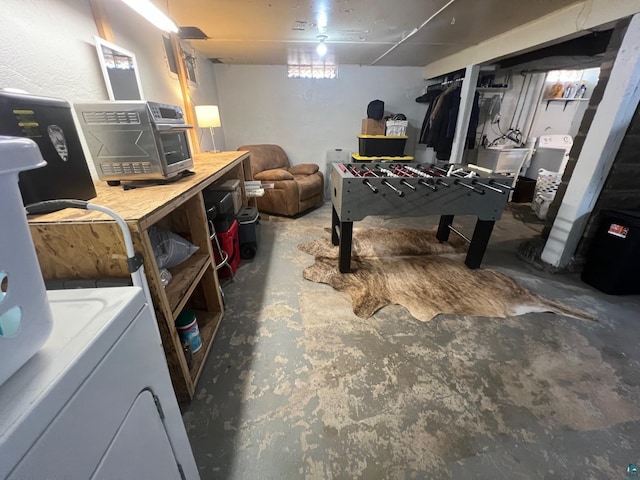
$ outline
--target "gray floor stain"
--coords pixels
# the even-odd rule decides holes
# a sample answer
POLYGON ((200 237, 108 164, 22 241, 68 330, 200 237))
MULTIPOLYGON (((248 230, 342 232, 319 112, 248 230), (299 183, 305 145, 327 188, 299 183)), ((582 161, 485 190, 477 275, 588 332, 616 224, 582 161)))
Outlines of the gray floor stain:
MULTIPOLYGON (((184 408, 183 416, 203 479, 272 479, 537 478, 624 478, 627 464, 640 462, 640 352, 636 342, 640 297, 608 297, 580 283, 576 276, 548 276, 521 263, 514 254, 519 241, 536 233, 508 212, 494 231, 486 263, 505 272, 536 293, 594 312, 600 321, 596 323, 545 313, 533 313, 504 319, 442 315, 427 323, 417 321, 402 306, 389 305, 367 320, 354 316, 349 298, 328 286, 302 280, 302 269, 314 260, 296 249, 297 244, 322 236, 331 219, 329 204, 299 218, 263 221, 258 256, 238 269, 236 281, 225 286, 227 310, 192 403, 184 408)), ((437 218, 376 217, 359 222, 359 226, 431 228, 437 218)), ((465 217, 455 221, 467 229, 474 222, 465 217)))

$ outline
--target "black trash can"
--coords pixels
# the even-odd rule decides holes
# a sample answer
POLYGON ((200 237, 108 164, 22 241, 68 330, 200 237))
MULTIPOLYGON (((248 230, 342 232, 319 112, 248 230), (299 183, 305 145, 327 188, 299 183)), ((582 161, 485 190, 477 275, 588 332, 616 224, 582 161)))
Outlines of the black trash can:
POLYGON ((260 239, 259 230, 259 213, 257 207, 242 207, 238 213, 237 219, 239 224, 240 255, 242 259, 251 259, 255 257, 260 239))
POLYGON ((584 282, 607 294, 618 295, 640 294, 640 211, 606 210, 602 214, 602 218, 592 245, 588 253, 584 269, 581 276, 584 282))

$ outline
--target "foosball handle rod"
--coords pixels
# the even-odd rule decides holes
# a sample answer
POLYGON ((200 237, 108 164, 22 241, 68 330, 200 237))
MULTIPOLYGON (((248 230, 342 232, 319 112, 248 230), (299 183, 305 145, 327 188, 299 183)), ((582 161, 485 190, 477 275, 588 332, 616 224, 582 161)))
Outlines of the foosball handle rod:
POLYGON ((431 184, 427 181, 423 179, 421 179, 417 182, 420 184, 427 187, 432 190, 435 191, 437 191, 437 187, 431 184))
POLYGON ((362 164, 361 167, 361 169, 365 170, 375 176, 378 176, 375 171, 370 168, 365 164, 362 164))
POLYGON ((411 184, 405 180, 403 179, 404 180, 400 180, 400 182, 401 184, 406 186, 411 189, 411 190, 416 191, 416 187, 411 184))
POLYGON ((498 193, 503 194, 505 193, 505 191, 485 183, 480 182, 476 180, 472 180, 472 185, 478 185, 482 187, 498 193))
POLYGON ((372 193, 377 194, 379 190, 378 189, 378 188, 373 185, 366 179, 364 179, 363 182, 364 185, 368 186, 372 193))
POLYGON ((459 181, 460 180, 455 180, 454 183, 454 185, 458 185, 471 190, 478 194, 483 195, 486 193, 484 190, 481 190, 476 188, 472 186, 459 181))
POLYGON ((398 189, 386 180, 382 180, 382 182, 381 183, 385 185, 394 191, 399 197, 403 197, 404 196, 404 192, 398 189))
POLYGON ((515 188, 511 186, 500 183, 492 179, 490 179, 489 182, 490 185, 494 185, 498 187, 503 188, 510 191, 515 190, 515 188))

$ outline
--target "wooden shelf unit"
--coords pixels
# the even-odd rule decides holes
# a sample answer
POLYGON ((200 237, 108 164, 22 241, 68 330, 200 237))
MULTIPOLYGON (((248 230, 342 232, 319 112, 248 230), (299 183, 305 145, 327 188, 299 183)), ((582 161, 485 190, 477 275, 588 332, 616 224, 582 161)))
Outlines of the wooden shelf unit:
MULTIPOLYGON (((118 213, 127 223, 131 232, 135 249, 143 255, 145 271, 168 365, 176 395, 181 402, 189 401, 193 397, 197 383, 224 313, 224 308, 214 261, 202 190, 218 180, 239 179, 243 190, 243 203, 247 202, 244 186, 244 180, 251 180, 249 152, 223 152, 194 154, 195 174, 170 184, 126 190, 101 183, 96 184, 97 197, 89 202, 110 208, 118 213), (171 269, 172 278, 167 287, 163 287, 147 229, 153 225, 162 226, 186 238, 200 249, 185 262, 171 269), (194 354, 192 364, 188 366, 174 321, 185 307, 195 311, 203 344, 202 348, 194 354)), ((45 280, 120 278, 129 277, 124 244, 120 230, 110 217, 95 211, 67 209, 62 211, 29 218, 30 228, 45 280)))

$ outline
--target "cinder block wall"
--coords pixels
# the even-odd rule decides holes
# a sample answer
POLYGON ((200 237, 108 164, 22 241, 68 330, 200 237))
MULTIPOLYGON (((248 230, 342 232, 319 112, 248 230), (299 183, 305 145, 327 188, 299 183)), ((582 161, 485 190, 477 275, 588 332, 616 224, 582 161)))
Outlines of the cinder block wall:
POLYGON ((593 240, 597 228, 602 218, 603 210, 612 209, 633 210, 640 211, 640 107, 638 107, 629 126, 604 186, 590 217, 581 241, 574 256, 576 265, 583 263, 593 240))

